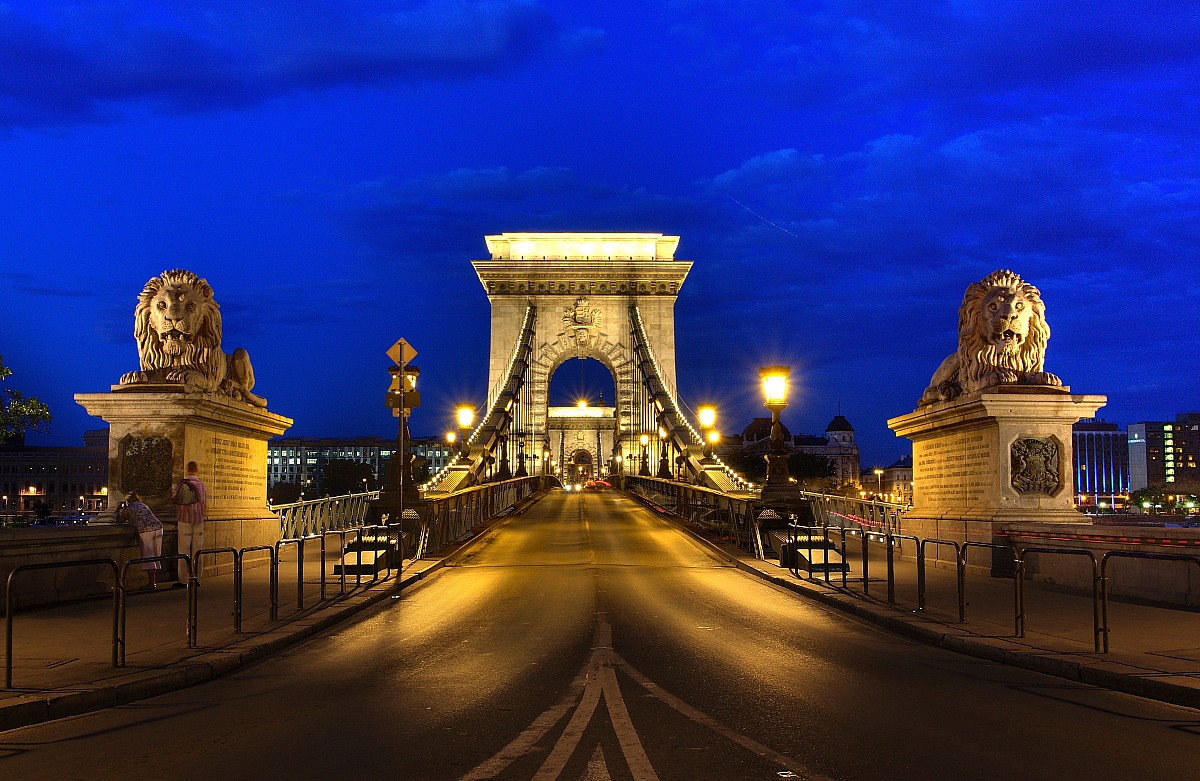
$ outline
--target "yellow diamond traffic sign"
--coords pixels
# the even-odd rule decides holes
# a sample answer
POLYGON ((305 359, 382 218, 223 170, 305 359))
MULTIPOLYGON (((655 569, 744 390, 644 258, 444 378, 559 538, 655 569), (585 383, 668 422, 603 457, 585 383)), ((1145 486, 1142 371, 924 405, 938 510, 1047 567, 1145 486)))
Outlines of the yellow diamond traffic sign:
POLYGON ((397 365, 404 366, 417 356, 417 350, 402 337, 392 347, 387 350, 387 354, 397 365))

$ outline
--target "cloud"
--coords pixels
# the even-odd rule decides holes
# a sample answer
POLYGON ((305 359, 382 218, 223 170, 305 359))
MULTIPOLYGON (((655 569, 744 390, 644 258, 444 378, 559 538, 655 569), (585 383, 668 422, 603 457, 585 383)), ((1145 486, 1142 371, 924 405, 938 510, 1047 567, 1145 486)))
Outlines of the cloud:
POLYGON ((671 231, 703 230, 720 212, 695 199, 654 194, 643 189, 614 187, 580 181, 575 171, 563 168, 540 167, 521 171, 503 168, 459 169, 442 174, 394 182, 372 182, 347 195, 350 204, 344 208, 345 221, 353 237, 373 247, 391 261, 415 270, 428 268, 430 258, 477 257, 483 251, 482 236, 505 231, 671 231))
POLYGON ((880 130, 882 120, 912 127, 942 127, 957 133, 981 118, 1023 119, 1065 112, 1122 123, 1134 104, 1139 114, 1168 128, 1184 114, 1194 118, 1197 78, 1200 74, 1200 18, 1193 3, 1177 0, 1151 4, 1106 0, 1084 6, 1065 0, 1010 0, 990 3, 926 1, 899 4, 885 0, 848 0, 823 4, 762 0, 714 4, 698 1, 673 3, 673 39, 690 54, 679 59, 700 65, 710 79, 816 115, 814 121, 866 125, 880 130), (727 33, 732 27, 742 31, 737 37, 727 33))
POLYGON ((140 104, 167 111, 200 111, 250 105, 290 92, 401 81, 459 79, 507 68, 533 57, 559 34, 543 7, 527 0, 452 1, 402 5, 378 2, 353 5, 308 2, 139 4, 135 3, 53 6, 46 10, 16 10, 11 6, 0 7, 0 126, 65 125, 109 121, 140 104))

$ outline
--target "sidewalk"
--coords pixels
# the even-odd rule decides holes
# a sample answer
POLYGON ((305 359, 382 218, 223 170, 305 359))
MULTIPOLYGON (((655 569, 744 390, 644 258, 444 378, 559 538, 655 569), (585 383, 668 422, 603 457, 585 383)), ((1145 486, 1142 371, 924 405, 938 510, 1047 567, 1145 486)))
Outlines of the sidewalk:
POLYGON ((959 623, 956 570, 927 567, 925 610, 919 611, 916 570, 912 556, 895 562, 895 604, 887 603, 886 563, 882 554, 870 558, 868 593, 864 594, 858 557, 853 555, 845 589, 839 572, 832 574, 827 585, 823 573, 811 580, 803 570, 799 578, 773 560, 757 560, 736 547, 699 536, 740 568, 782 587, 912 639, 983 658, 1105 688, 1193 708, 1200 708, 1200 612, 1109 600, 1110 653, 1096 653, 1093 638, 1093 598, 1035 582, 1025 582, 1025 637, 1015 638, 1014 580, 967 574, 965 587, 967 604, 965 622, 959 623))
POLYGON ((0 731, 122 704, 200 683, 248 664, 308 638, 407 587, 445 564, 446 558, 405 562, 403 576, 377 579, 347 577, 345 596, 340 594, 341 580, 332 574, 337 552, 327 557, 326 600, 321 600, 320 555, 306 556, 304 578, 305 609, 299 610, 294 548, 280 564, 278 621, 270 622, 269 569, 264 566, 247 569, 243 575, 242 634, 233 632, 233 575, 205 577, 199 590, 196 649, 186 647, 187 590, 168 583, 154 591, 129 590, 127 601, 126 666, 113 668, 113 600, 111 596, 42 608, 15 609, 13 620, 13 690, 0 688, 0 731))

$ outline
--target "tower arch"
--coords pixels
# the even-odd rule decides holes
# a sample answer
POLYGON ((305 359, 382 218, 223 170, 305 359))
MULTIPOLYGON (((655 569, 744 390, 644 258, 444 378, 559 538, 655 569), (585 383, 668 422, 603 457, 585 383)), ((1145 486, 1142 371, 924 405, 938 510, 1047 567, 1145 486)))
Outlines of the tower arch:
POLYGON ((558 366, 570 358, 594 358, 609 368, 615 380, 616 398, 613 403, 618 437, 657 429, 659 424, 648 411, 639 384, 633 332, 636 327, 655 357, 658 376, 672 388, 676 386, 674 304, 693 263, 674 258, 680 237, 653 233, 505 233, 484 237, 491 257, 471 262, 491 303, 491 334, 489 372, 489 405, 501 392, 530 306, 536 310, 528 373, 529 412, 522 432, 513 432, 530 452, 539 452, 548 441, 549 382, 558 366), (641 323, 635 323, 631 312, 636 308, 641 323))

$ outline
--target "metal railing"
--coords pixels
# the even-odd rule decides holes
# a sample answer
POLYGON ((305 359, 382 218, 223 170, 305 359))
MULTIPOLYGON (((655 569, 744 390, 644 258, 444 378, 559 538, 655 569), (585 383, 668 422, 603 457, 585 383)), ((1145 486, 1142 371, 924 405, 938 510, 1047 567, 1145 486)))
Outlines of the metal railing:
POLYGON ((804 491, 799 491, 800 496, 811 502, 814 515, 817 519, 823 519, 826 524, 834 526, 842 526, 844 521, 849 521, 862 527, 875 531, 899 533, 902 528, 903 516, 909 505, 804 491))
POLYGON ((694 526, 740 547, 755 550, 757 535, 755 508, 758 500, 746 495, 732 495, 707 487, 684 482, 636 475, 623 476, 626 491, 635 498, 676 515, 694 526))
POLYGON ((365 521, 370 501, 379 498, 379 491, 372 491, 271 506, 273 511, 280 517, 281 538, 291 539, 336 530, 361 526, 365 521))

